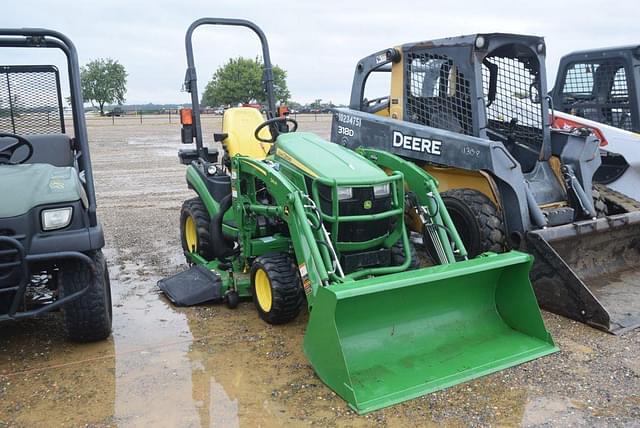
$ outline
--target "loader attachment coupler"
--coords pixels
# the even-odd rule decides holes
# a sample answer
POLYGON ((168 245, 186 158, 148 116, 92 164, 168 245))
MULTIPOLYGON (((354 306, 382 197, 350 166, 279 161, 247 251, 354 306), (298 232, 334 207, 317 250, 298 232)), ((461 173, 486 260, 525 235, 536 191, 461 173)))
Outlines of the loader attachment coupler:
POLYGON ((527 241, 528 247, 535 257, 532 277, 538 299, 542 307, 554 312, 588 324, 611 333, 619 334, 640 326, 640 285, 637 278, 640 273, 640 212, 631 212, 591 221, 586 221, 529 232, 527 241))
POLYGON ((558 351, 543 323, 528 276, 532 258, 524 253, 512 252, 506 254, 490 255, 472 260, 361 280, 350 283, 319 288, 311 314, 304 342, 305 352, 320 378, 361 414, 407 400, 543 356, 558 351))

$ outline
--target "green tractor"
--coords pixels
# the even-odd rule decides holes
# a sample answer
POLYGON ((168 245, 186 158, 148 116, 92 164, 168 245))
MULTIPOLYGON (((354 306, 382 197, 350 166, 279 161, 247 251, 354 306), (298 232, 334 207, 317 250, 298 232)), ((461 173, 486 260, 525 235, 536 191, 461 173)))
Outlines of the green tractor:
POLYGON ((195 143, 195 149, 180 150, 180 159, 187 167, 187 184, 198 196, 183 203, 180 222, 182 246, 191 268, 159 282, 159 286, 174 303, 186 305, 221 299, 234 308, 242 298, 252 298, 260 318, 271 324, 283 324, 295 318, 306 304, 310 313, 303 348, 317 375, 360 414, 381 408, 546 355, 557 350, 544 326, 528 277, 532 259, 524 253, 485 254, 470 261, 437 190, 437 181, 416 166, 384 151, 369 149, 353 151, 298 130, 296 120, 276 115, 269 50, 264 34, 255 24, 242 20, 203 18, 190 25, 186 37, 188 67, 184 86, 191 95, 193 108, 181 111, 183 143, 195 143), (257 109, 245 107, 226 109, 221 133, 213 136, 224 147, 224 155, 218 163, 218 152, 203 145, 197 85, 191 40, 193 31, 201 25, 235 25, 252 29, 262 41, 267 102, 267 121, 257 109), (429 250, 422 268, 405 224, 408 212, 424 223, 429 250), (405 194, 406 187, 422 191, 405 194))
POLYGON ((51 65, 0 65, 0 322, 19 320, 55 310, 62 310, 68 337, 79 342, 105 339, 110 335, 112 310, 109 279, 106 262, 101 250, 104 245, 103 231, 96 215, 96 202, 84 113, 77 54, 73 43, 61 33, 43 29, 0 29, 0 46, 9 48, 44 49, 57 48, 64 52, 68 62, 70 97, 73 115, 73 132, 65 127, 58 68, 51 65))

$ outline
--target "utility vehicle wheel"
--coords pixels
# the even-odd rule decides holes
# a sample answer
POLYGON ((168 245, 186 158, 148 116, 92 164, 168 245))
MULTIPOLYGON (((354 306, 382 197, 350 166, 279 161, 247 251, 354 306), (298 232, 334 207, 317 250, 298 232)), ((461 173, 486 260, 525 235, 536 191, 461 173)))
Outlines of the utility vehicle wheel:
POLYGON ((252 265, 250 273, 253 300, 261 318, 269 324, 283 324, 295 318, 300 311, 304 301, 304 294, 297 268, 288 254, 280 253, 259 256, 252 265))
MULTIPOLYGON (((72 340, 82 342, 98 341, 106 338, 110 335, 112 323, 112 308, 109 276, 105 259, 101 250, 88 254, 96 264, 97 273, 96 280, 82 296, 63 307, 64 318, 68 337, 72 340)), ((64 265, 60 272, 60 292, 62 298, 84 288, 91 278, 90 268, 84 263, 75 261, 64 265)))
POLYGON ((596 217, 599 218, 606 217, 608 214, 608 207, 606 204, 604 196, 595 188, 593 188, 592 193, 594 204, 596 212, 596 217))
MULTIPOLYGON (((391 260, 393 266, 398 266, 403 264, 405 260, 405 256, 403 244, 402 239, 399 239, 391 248, 391 260)), ((413 243, 409 240, 409 246, 411 258, 410 264, 407 270, 414 270, 420 268, 420 261, 418 257, 417 252, 413 243)))
POLYGON ((207 210, 200 198, 196 197, 185 201, 182 205, 180 219, 181 243, 184 252, 195 252, 206 259, 210 261, 213 257, 211 237, 209 230, 210 218, 207 210))
POLYGON ((500 253, 506 248, 506 236, 502 219, 494 203, 486 196, 477 190, 461 188, 448 190, 442 193, 442 199, 470 257, 471 258, 488 251, 500 253))

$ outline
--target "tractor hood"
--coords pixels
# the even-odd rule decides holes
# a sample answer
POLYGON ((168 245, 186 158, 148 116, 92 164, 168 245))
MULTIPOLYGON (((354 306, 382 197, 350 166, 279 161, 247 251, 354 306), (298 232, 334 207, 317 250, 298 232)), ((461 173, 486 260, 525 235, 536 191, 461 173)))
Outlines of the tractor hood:
POLYGON ((86 207, 86 198, 76 170, 70 167, 57 167, 47 164, 23 164, 19 165, 0 165, 0 172, 0 218, 18 216, 26 213, 35 206, 65 202, 72 202, 82 199, 86 207))
POLYGON ((376 179, 386 176, 385 172, 369 161, 355 152, 339 145, 325 140, 312 133, 300 132, 279 135, 277 142, 277 148, 275 156, 275 161, 284 161, 299 169, 305 174, 313 177, 324 177, 340 181, 376 179))

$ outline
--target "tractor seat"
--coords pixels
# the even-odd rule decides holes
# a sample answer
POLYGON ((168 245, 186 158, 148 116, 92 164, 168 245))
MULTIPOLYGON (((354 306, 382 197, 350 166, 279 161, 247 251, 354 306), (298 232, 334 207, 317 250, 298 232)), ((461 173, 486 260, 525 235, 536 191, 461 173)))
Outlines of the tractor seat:
MULTIPOLYGON (((49 164, 58 167, 72 167, 74 164, 74 153, 72 149, 71 139, 66 134, 41 134, 37 135, 23 135, 33 146, 33 153, 30 159, 25 163, 32 164, 49 164)), ((23 159, 27 152, 27 147, 20 147, 13 153, 12 160, 16 160, 23 159)), ((0 147, 1 147, 16 140, 9 138, 0 138, 0 147)))
MULTIPOLYGON (((236 155, 247 156, 259 160, 264 159, 268 154, 272 144, 260 142, 255 138, 254 133, 257 127, 265 121, 260 111, 252 107, 239 107, 228 109, 224 111, 222 132, 228 136, 222 142, 230 158, 236 155)), ((261 138, 270 139, 270 133, 266 126, 260 133, 261 138)))

